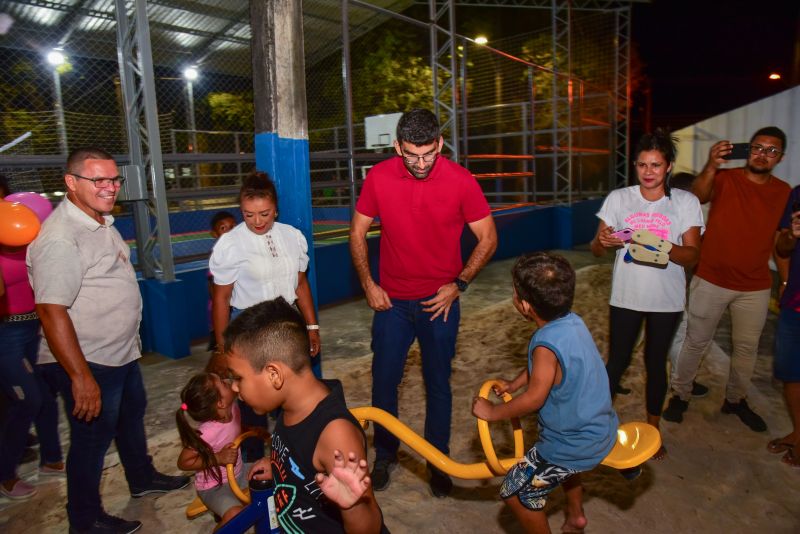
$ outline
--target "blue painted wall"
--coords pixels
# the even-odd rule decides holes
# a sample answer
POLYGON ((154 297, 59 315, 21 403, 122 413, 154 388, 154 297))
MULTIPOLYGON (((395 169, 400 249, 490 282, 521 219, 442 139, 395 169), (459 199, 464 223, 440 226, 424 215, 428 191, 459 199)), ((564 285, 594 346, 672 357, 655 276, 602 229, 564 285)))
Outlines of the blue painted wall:
MULTIPOLYGON (((207 262, 199 261, 177 267, 177 283, 167 285, 151 280, 139 282, 145 302, 141 331, 144 350, 155 350, 176 359, 188 355, 189 340, 206 337, 209 330, 208 309, 207 262), (164 318, 163 311, 171 307, 175 312, 164 318)), ((574 245, 589 242, 595 234, 597 223, 595 215, 603 199, 576 202, 571 208, 534 206, 507 210, 494 213, 498 232, 498 249, 493 259, 497 260, 516 257, 526 252, 559 248, 570 248, 574 245)), ((317 282, 316 304, 321 307, 362 295, 361 286, 350 259, 349 242, 314 245, 309 276, 317 282)), ((368 238, 369 257, 374 277, 378 279, 379 236, 368 238)), ((466 227, 462 237, 462 254, 465 261, 475 245, 475 238, 466 227)), ((325 216, 329 220, 345 220, 341 216, 349 215, 346 209, 338 213, 332 211, 325 216)))

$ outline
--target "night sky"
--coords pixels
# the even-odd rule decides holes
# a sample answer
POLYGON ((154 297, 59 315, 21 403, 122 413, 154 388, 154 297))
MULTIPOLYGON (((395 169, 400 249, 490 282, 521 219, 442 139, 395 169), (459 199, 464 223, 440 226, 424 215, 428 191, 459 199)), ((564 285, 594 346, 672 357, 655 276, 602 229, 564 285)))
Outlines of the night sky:
MULTIPOLYGON (((652 125, 676 129, 782 91, 792 86, 792 66, 800 16, 800 1, 719 1, 655 0, 649 4, 634 5, 632 32, 652 93, 652 125), (767 79, 771 71, 778 71, 784 78, 776 83, 767 79)), ((635 101, 634 128, 643 129, 647 96, 640 94, 635 101)))

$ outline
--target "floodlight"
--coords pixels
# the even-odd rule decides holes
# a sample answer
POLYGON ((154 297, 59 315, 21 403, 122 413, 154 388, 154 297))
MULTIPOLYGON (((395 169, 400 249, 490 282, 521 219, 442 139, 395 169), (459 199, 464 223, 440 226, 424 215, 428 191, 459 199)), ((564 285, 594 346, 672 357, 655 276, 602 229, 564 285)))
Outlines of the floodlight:
POLYGON ((474 40, 475 43, 479 45, 485 45, 489 42, 487 37, 483 35, 478 35, 474 40))
POLYGON ((775 72, 773 72, 767 77, 771 80, 779 80, 781 79, 781 75, 779 73, 775 72))
POLYGON ((48 63, 55 67, 62 65, 66 62, 66 58, 63 53, 63 52, 59 50, 54 49, 47 54, 47 59, 48 63))
POLYGON ((187 67, 183 72, 183 76, 189 81, 194 81, 198 78, 199 74, 199 72, 197 68, 193 66, 191 67, 187 67))

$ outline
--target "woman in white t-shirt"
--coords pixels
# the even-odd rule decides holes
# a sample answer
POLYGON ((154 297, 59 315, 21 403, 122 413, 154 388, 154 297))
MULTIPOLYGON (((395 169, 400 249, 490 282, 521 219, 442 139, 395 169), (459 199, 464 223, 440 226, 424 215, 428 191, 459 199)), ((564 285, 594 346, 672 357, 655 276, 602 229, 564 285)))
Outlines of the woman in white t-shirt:
MULTIPOLYGON (((616 392, 621 378, 630 363, 632 354, 641 326, 645 323, 645 343, 644 356, 646 372, 645 397, 648 423, 658 427, 667 390, 666 362, 668 350, 685 306, 686 283, 684 267, 693 267, 698 262, 703 218, 698 199, 690 192, 669 189, 669 180, 676 154, 674 142, 666 132, 658 130, 642 137, 636 147, 634 163, 639 185, 611 191, 596 216, 600 219, 597 233, 590 246, 594 256, 602 256, 609 250, 616 251, 610 305, 610 338, 607 368, 612 395, 616 392), (630 244, 612 234, 625 229, 645 230, 672 244, 666 265, 638 261, 630 256, 630 244)), ((661 459, 667 454, 663 445, 653 459, 661 459)))

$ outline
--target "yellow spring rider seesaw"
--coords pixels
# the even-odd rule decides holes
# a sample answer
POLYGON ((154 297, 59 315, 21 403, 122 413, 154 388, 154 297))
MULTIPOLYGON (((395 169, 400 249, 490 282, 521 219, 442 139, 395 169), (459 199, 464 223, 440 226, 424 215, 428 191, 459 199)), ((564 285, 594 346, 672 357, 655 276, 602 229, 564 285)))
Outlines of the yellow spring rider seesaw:
MULTIPOLYGON (((514 458, 498 459, 492 443, 488 421, 477 419, 480 440, 486 456, 486 461, 472 464, 458 463, 440 451, 398 419, 382 409, 369 406, 351 409, 351 413, 366 428, 369 421, 378 423, 438 469, 454 477, 467 480, 486 479, 504 475, 526 452, 524 444, 522 427, 518 418, 511 419, 514 441, 514 458)), ((617 442, 601 464, 620 470, 638 467, 653 456, 661 446, 660 432, 654 427, 644 422, 631 422, 621 425, 618 430, 617 442)), ((250 503, 249 496, 238 487, 233 470, 233 464, 227 465, 228 478, 233 492, 244 503, 250 503)), ((191 519, 205 512, 206 508, 197 497, 186 510, 187 517, 191 519)), ((482 386, 478 395, 487 400, 492 387, 499 384, 496 380, 488 380, 482 386)), ((243 433, 234 443, 238 445, 244 438, 257 435, 253 432, 243 433)), ((512 398, 510 394, 506 393, 502 395, 503 402, 509 402, 512 398)))

